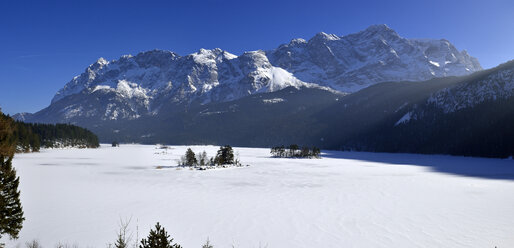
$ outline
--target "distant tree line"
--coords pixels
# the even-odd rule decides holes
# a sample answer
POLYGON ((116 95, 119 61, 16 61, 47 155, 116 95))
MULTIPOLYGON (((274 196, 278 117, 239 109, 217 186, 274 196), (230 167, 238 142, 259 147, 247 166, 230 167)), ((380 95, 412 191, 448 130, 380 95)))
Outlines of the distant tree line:
POLYGON ((286 148, 284 145, 280 146, 272 147, 270 152, 273 157, 294 158, 292 157, 299 158, 320 158, 320 154, 321 152, 319 148, 315 147, 305 147, 305 146, 300 148, 297 144, 292 144, 286 148))
POLYGON ((233 149, 230 145, 224 145, 226 146, 221 146, 217 152, 216 156, 209 159, 206 152, 204 151, 198 154, 194 153, 191 148, 187 148, 185 155, 180 158, 179 162, 179 166, 186 166, 190 167, 201 166, 216 166, 231 165, 235 165, 239 166, 240 164, 239 160, 235 158, 234 154, 233 149))
MULTIPOLYGON (((13 121, 14 132, 13 136, 16 140, 16 152, 35 152, 39 151, 41 147, 53 148, 60 147, 99 148, 99 140, 97 136, 87 129, 69 124, 50 124, 26 123, 19 121, 13 121)), ((12 119, 8 116, 1 114, 4 119, 12 119)))

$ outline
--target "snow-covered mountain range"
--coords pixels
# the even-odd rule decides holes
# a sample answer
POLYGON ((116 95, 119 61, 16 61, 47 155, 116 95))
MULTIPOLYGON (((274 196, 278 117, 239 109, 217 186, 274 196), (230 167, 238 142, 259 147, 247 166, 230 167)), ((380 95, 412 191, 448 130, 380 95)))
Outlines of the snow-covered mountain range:
POLYGON ((344 36, 339 36, 331 34, 319 33, 309 40, 296 39, 268 53, 272 64, 285 69, 301 80, 326 86, 345 92, 354 92, 374 84, 387 81, 421 81, 436 77, 465 75, 482 69, 477 59, 472 57, 465 51, 459 52, 448 40, 418 39, 407 39, 400 36, 393 30, 385 25, 374 25, 360 32, 344 36))
POLYGON ((298 88, 302 87, 319 88, 351 93, 380 82, 391 81, 414 81, 425 80, 436 77, 465 75, 482 69, 478 61, 463 51, 458 51, 448 40, 410 39, 402 38, 396 32, 385 25, 374 25, 360 32, 344 36, 319 33, 309 40, 295 39, 270 51, 250 51, 238 56, 218 48, 210 50, 202 49, 190 55, 182 56, 170 51, 156 50, 140 53, 134 56, 126 55, 117 60, 109 61, 101 58, 87 68, 85 72, 75 77, 58 91, 45 115, 49 120, 49 115, 55 115, 55 121, 69 121, 75 118, 94 118, 104 120, 137 119, 143 116, 154 116, 159 114, 160 110, 170 104, 223 102, 238 99, 255 93, 272 92, 291 86, 298 88))

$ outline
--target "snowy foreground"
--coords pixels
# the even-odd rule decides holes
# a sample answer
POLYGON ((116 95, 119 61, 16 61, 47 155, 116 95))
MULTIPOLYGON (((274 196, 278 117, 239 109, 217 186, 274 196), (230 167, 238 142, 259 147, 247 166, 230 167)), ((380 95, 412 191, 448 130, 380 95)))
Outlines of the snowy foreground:
MULTIPOLYGON (((26 218, 20 240, 8 243, 9 248, 36 238, 45 247, 54 247, 58 242, 77 244, 81 247, 104 247, 114 242, 119 220, 132 217, 131 228, 135 239, 137 225, 141 239, 158 220, 183 247, 200 247, 208 237, 215 247, 323 247, 496 247, 514 247, 514 160, 508 160, 399 154, 380 154, 325 151, 323 159, 298 159, 270 158, 269 149, 235 148, 242 162, 252 166, 241 168, 232 168, 201 171, 171 168, 185 151, 185 146, 172 147, 165 155, 154 146, 126 145, 116 148, 105 145, 98 149, 84 149, 44 150, 39 153, 16 155, 14 162, 21 180, 22 201, 26 218)), ((192 147, 195 152, 206 150, 209 156, 213 156, 218 147, 192 147)))

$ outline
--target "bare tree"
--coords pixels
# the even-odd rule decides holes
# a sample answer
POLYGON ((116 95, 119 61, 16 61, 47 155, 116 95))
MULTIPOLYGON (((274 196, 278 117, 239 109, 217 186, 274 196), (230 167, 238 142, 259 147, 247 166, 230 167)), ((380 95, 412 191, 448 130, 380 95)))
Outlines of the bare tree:
POLYGON ((29 248, 42 248, 42 247, 39 243, 39 241, 35 240, 33 240, 29 242, 26 242, 26 247, 29 248))
POLYGON ((115 242, 114 247, 117 248, 129 248, 131 240, 132 240, 132 233, 130 233, 129 226, 131 219, 130 217, 128 220, 122 220, 120 217, 119 228, 117 235, 117 239, 115 242))
POLYGON ((202 151, 204 152, 198 154, 197 157, 197 161, 200 166, 204 166, 208 164, 208 160, 206 151, 202 151))
MULTIPOLYGON (((60 242, 54 247, 57 248, 77 248, 80 247, 76 244, 72 245, 66 243, 62 243, 60 242)), ((110 244, 109 247, 112 247, 112 244, 110 244)))

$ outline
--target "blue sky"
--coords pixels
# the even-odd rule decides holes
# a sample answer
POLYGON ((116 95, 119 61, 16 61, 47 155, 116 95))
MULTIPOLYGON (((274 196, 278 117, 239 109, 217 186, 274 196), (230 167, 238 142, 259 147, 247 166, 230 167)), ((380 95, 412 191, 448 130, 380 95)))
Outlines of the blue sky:
POLYGON ((459 49, 464 49, 477 58, 486 69, 514 58, 514 1, 504 0, 477 1, 473 0, 461 1, 442 0, 424 1, 327 1, 323 0, 297 1, 242 1, 215 0, 195 1, 93 1, 19 1, 0 1, 0 81, 1 91, 0 106, 5 113, 34 112, 46 107, 55 93, 74 76, 83 72, 87 66, 101 57, 111 60, 126 54, 132 54, 151 49, 162 49, 171 50, 183 55, 194 52, 201 48, 221 48, 235 54, 250 50, 272 49, 297 37, 308 39, 320 31, 342 35, 357 32, 373 24, 387 24, 405 38, 444 38, 449 40, 459 49))

